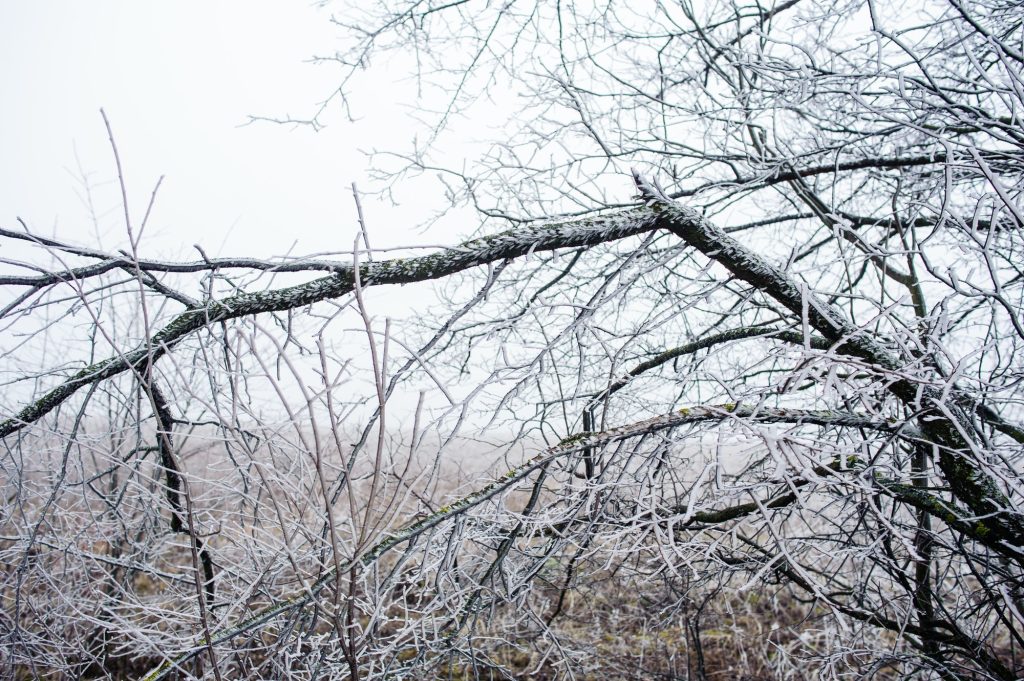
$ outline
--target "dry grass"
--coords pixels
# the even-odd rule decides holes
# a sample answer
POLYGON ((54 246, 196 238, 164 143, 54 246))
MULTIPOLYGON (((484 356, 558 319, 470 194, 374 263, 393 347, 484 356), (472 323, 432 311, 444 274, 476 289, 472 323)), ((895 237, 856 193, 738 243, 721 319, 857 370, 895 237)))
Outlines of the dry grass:
MULTIPOLYGON (((779 586, 746 587, 745 579, 692 582, 657 570, 624 568, 623 553, 595 548, 579 566, 556 618, 569 552, 552 557, 529 589, 505 603, 499 589, 488 593, 489 602, 479 618, 470 618, 458 641, 446 647, 442 635, 420 648, 409 624, 450 621, 459 602, 442 604, 431 584, 438 576, 439 562, 422 569, 425 553, 404 565, 393 580, 386 576, 399 559, 391 554, 380 561, 377 576, 359 581, 357 595, 365 602, 355 613, 355 626, 372 634, 373 662, 416 679, 569 679, 607 681, 634 679, 807 679, 858 673, 870 668, 875 679, 901 678, 902 668, 865 651, 899 650, 899 643, 870 629, 841 641, 834 617, 779 586), (383 603, 383 616, 372 615, 374 602, 383 603)), ((0 675, 11 673, 15 679, 127 679, 140 677, 163 661, 161 650, 174 651, 201 634, 188 536, 169 532, 160 472, 151 462, 120 478, 118 513, 111 513, 100 495, 84 493, 85 481, 117 462, 110 457, 66 480, 28 554, 23 539, 0 539, 0 629, 18 627, 22 634, 0 646, 0 675)), ((213 622, 237 622, 280 599, 295 595, 333 565, 322 535, 324 516, 313 465, 296 450, 264 452, 252 460, 242 495, 241 467, 217 447, 186 453, 198 522, 218 569, 213 622)), ((391 517, 391 528, 472 488, 480 478, 480 455, 473 471, 452 460, 407 466, 401 459, 388 463, 397 474, 386 478, 369 517, 391 517), (409 480, 416 480, 417 496, 407 492, 409 480)), ((220 664, 230 678, 272 678, 270 658, 283 654, 277 644, 286 642, 289 656, 314 657, 318 646, 329 647, 346 598, 327 587, 319 596, 320 617, 299 640, 284 622, 272 622, 253 638, 232 643, 250 647, 244 654, 225 654, 220 664)), ((0 520, 7 536, 30 533, 48 488, 43 473, 22 477, 24 503, 8 504, 0 520)), ((351 523, 350 508, 363 515, 370 482, 366 471, 358 471, 334 510, 344 551, 351 548, 360 527, 351 523)), ((493 555, 491 546, 463 545, 460 570, 480 570, 493 555)), ((523 488, 506 494, 501 506, 520 510, 529 492, 523 488)), ((200 677, 210 669, 202 655, 191 662, 190 673, 200 677)), ((342 457, 326 453, 324 463, 336 473, 342 457)), ((501 460, 493 468, 502 473, 509 463, 501 460)))

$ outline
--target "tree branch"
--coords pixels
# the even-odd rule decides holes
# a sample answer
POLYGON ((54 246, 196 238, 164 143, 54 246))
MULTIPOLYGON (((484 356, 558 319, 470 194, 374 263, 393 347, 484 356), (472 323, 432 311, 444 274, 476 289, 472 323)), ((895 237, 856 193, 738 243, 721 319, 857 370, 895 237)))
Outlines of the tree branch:
MULTIPOLYGON (((596 433, 583 432, 567 437, 557 444, 540 452, 522 464, 481 488, 394 532, 352 560, 338 564, 301 593, 272 605, 246 620, 215 634, 209 639, 150 672, 142 681, 158 681, 189 660, 216 645, 259 627, 281 614, 306 606, 328 585, 334 582, 336 573, 370 565, 386 553, 435 527, 464 514, 484 502, 504 492, 539 469, 545 468, 557 459, 588 449, 604 446, 620 441, 697 422, 736 418, 768 423, 781 422, 874 429, 913 438, 919 434, 911 426, 878 417, 850 413, 812 410, 761 408, 725 404, 718 406, 698 406, 596 433)), ((745 513, 746 507, 725 510, 719 522, 745 513)), ((784 497, 768 500, 772 507, 784 506, 788 501, 784 497)), ((716 516, 708 515, 707 520, 711 520, 716 516)))
POLYGON ((839 309, 822 299, 806 286, 742 245, 693 209, 676 204, 657 184, 646 181, 634 170, 634 180, 644 201, 658 216, 658 226, 673 232, 685 242, 728 269, 734 276, 775 299, 799 318, 806 318, 811 327, 832 343, 843 343, 847 352, 892 373, 897 378, 886 385, 887 389, 917 414, 923 433, 939 450, 939 466, 954 496, 968 506, 975 515, 990 518, 991 531, 1001 540, 1005 540, 1016 546, 1024 546, 1024 522, 1011 510, 1013 506, 992 478, 983 472, 973 459, 973 434, 967 413, 939 388, 909 381, 901 374, 902 363, 874 338, 873 333, 850 322, 839 309))
MULTIPOLYGON (((352 265, 337 268, 336 274, 299 285, 255 293, 243 293, 182 312, 149 339, 135 349, 88 366, 73 375, 62 384, 0 424, 0 438, 13 433, 38 420, 68 399, 81 387, 107 379, 131 369, 138 369, 157 359, 195 331, 215 323, 262 313, 290 310, 353 292, 355 275, 352 265)), ((359 281, 363 287, 392 284, 403 284, 436 279, 481 265, 540 252, 567 248, 586 247, 643 233, 655 228, 654 214, 644 209, 633 209, 581 220, 551 223, 534 227, 526 227, 468 241, 435 254, 412 258, 399 258, 359 265, 359 281)))

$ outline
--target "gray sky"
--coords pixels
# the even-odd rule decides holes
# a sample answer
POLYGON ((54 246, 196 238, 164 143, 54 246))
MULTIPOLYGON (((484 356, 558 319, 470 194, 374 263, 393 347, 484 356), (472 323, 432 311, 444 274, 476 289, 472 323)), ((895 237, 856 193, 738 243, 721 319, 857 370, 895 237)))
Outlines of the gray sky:
MULTIPOLYGON (((327 14, 306 3, 178 0, 174 2, 50 0, 0 0, 0 227, 19 231, 19 216, 38 234, 111 252, 128 246, 113 154, 99 110, 102 106, 110 119, 125 172, 133 221, 138 226, 159 176, 165 177, 140 248, 141 257, 198 260, 197 242, 209 256, 299 255, 351 250, 358 228, 350 183, 372 190, 365 150, 407 146, 416 134, 414 84, 405 75, 407 65, 380 63, 353 84, 355 123, 348 121, 339 105, 329 110, 320 133, 307 126, 247 123, 250 115, 307 118, 341 81, 341 69, 309 63, 314 54, 332 54, 342 47, 327 14)), ((440 196, 414 181, 397 189, 398 205, 363 199, 374 248, 454 242, 479 224, 468 212, 428 231, 418 228, 428 208, 441 208, 440 196)), ((77 338, 82 329, 71 325, 28 339, 8 337, 0 350, 16 378, 52 364, 54 352, 39 344, 77 338)), ((381 331, 384 316, 401 316, 436 299, 430 286, 374 289, 371 311, 381 331)), ((0 272, 27 274, 2 259, 27 259, 49 264, 46 252, 6 239, 0 241, 0 272)), ((5 383, 3 397, 20 404, 34 388, 30 381, 21 388, 5 383)), ((68 340, 67 361, 85 361, 88 350, 68 340)), ((49 325, 45 313, 18 322, 25 331, 49 325)), ((357 343, 366 343, 360 323, 352 322, 357 343)), ((22 291, 10 286, 0 303, 22 291)))
MULTIPOLYGON (((102 106, 111 120, 125 171, 133 214, 139 220, 159 175, 166 175, 142 248, 145 255, 194 259, 193 243, 201 243, 210 255, 271 255, 293 250, 297 254, 351 248, 355 225, 350 182, 369 188, 365 175, 367 160, 358 150, 407 143, 414 131, 402 93, 380 68, 355 87, 355 112, 361 121, 348 123, 337 106, 326 116, 327 128, 317 134, 308 128, 264 123, 244 125, 249 115, 307 117, 340 80, 340 70, 307 62, 315 54, 332 53, 340 46, 326 14, 302 2, 182 1, 160 3, 2 0, 0 7, 0 78, 5 104, 0 109, 0 225, 13 229, 18 215, 39 232, 90 245, 114 249, 126 244, 112 154, 99 111, 102 106), (100 229, 92 226, 81 177, 89 176, 100 229)), ((425 199, 412 189, 398 196, 404 207, 392 208, 366 201, 374 247, 415 242, 451 242, 456 236, 451 230, 421 235, 414 227, 425 199)))

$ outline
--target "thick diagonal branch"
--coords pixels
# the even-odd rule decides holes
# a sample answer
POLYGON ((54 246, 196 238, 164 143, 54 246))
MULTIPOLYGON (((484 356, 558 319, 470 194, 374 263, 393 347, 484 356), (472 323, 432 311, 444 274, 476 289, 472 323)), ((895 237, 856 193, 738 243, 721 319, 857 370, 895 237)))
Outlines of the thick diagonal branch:
MULTIPOLYGON (((426 516, 391 533, 357 557, 329 571, 303 592, 265 608, 253 616, 213 635, 211 641, 202 643, 150 672, 142 681, 158 681, 167 677, 174 669, 208 648, 263 626, 278 616, 309 605, 323 589, 334 581, 337 570, 345 571, 370 565, 392 550, 469 511, 486 501, 506 492, 538 470, 545 468, 555 461, 591 448, 603 447, 616 442, 700 422, 725 421, 731 419, 772 423, 780 422, 838 427, 867 428, 913 438, 921 435, 915 428, 875 416, 852 413, 815 410, 783 409, 726 404, 714 406, 697 406, 599 432, 578 433, 539 453, 495 480, 426 516)), ((713 516, 701 516, 701 520, 714 520, 713 516)), ((782 505, 782 500, 772 500, 773 505, 782 505)))
MULTIPOLYGON (((844 344, 844 352, 855 356, 901 377, 902 362, 877 341, 871 331, 859 327, 847 319, 839 309, 824 300, 800 282, 744 246, 706 219, 698 211, 678 204, 667 196, 658 186, 643 179, 634 170, 634 179, 644 201, 658 216, 657 226, 669 230, 688 244, 729 270, 733 275, 779 302, 799 318, 806 318, 810 326, 832 344, 844 344)), ((953 494, 977 516, 991 518, 989 525, 997 539, 1024 548, 1024 525, 999 487, 981 468, 973 454, 973 433, 968 415, 962 407, 938 388, 899 377, 887 385, 888 390, 920 416, 919 421, 926 438, 938 448, 939 466, 953 494)))
MULTIPOLYGON (((353 291, 356 273, 351 265, 334 274, 299 285, 255 293, 243 293, 182 312, 145 342, 135 349, 88 366, 73 375, 63 383, 0 424, 0 437, 11 434, 38 420, 67 400, 80 388, 118 375, 131 369, 138 370, 157 359, 194 332, 215 323, 262 313, 285 311, 345 295, 353 291)), ((359 280, 362 287, 391 284, 404 284, 441 278, 474 267, 544 251, 591 246, 643 233, 655 228, 655 216, 651 211, 641 208, 583 219, 521 228, 465 242, 455 247, 425 256, 359 264, 359 280)))

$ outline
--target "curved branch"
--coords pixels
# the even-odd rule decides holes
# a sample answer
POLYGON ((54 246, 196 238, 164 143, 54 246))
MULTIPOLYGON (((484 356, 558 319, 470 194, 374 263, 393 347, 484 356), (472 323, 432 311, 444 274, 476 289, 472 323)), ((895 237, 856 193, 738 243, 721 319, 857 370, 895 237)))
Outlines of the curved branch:
POLYGON ((900 373, 902 362, 877 341, 870 330, 861 328, 847 319, 839 309, 821 298, 808 287, 744 246, 706 219, 699 211, 677 204, 655 183, 648 182, 634 170, 634 180, 644 201, 658 216, 658 224, 730 271, 734 276, 773 298, 799 318, 805 318, 811 327, 833 344, 843 343, 847 352, 892 373, 896 379, 887 384, 887 389, 904 404, 918 413, 922 431, 939 449, 939 466, 954 496, 965 504, 976 515, 991 518, 989 525, 993 535, 1016 546, 1024 546, 1024 524, 996 482, 975 463, 973 454, 974 436, 966 411, 976 411, 976 407, 964 409, 939 388, 910 381, 900 373))
MULTIPOLYGON (((599 402, 625 387, 633 379, 645 372, 658 367, 678 357, 695 353, 722 343, 753 338, 762 338, 778 340, 794 344, 804 343, 804 335, 800 332, 769 327, 742 327, 707 336, 696 341, 659 353, 652 358, 637 365, 626 374, 614 381, 590 401, 587 408, 591 409, 599 402)), ((1020 443, 1024 443, 1024 428, 1004 418, 990 407, 981 403, 976 403, 960 390, 956 396, 964 401, 967 408, 974 410, 977 416, 992 427, 1020 443)), ((812 336, 809 340, 810 347, 820 350, 827 350, 836 346, 820 336, 812 336)))
MULTIPOLYGON (((189 660, 216 645, 264 625, 278 615, 305 607, 328 585, 334 583, 336 571, 346 571, 370 565, 385 554, 441 524, 460 516, 484 502, 502 493, 540 469, 545 468, 557 459, 585 450, 652 433, 698 422, 739 418, 769 423, 776 422, 806 423, 816 425, 867 428, 889 432, 912 438, 920 435, 913 426, 873 416, 841 412, 783 409, 726 404, 718 406, 702 406, 686 409, 597 433, 587 432, 575 434, 544 450, 485 486, 396 531, 352 560, 338 564, 301 593, 265 608, 252 617, 222 631, 150 672, 142 681, 158 681, 189 660)), ((784 497, 768 501, 779 508, 788 502, 784 497)), ((741 515, 746 511, 745 507, 724 511, 741 515)))
POLYGON ((865 158, 839 163, 832 163, 800 168, 794 167, 790 161, 779 165, 774 171, 758 176, 739 177, 731 180, 709 182, 692 189, 675 191, 667 195, 671 199, 685 198, 695 196, 712 188, 745 186, 751 187, 766 187, 799 179, 824 174, 833 174, 844 171, 874 169, 894 169, 932 165, 942 166, 948 161, 946 153, 937 153, 928 155, 888 158, 865 158))
MULTIPOLYGON (((698 340, 660 353, 652 358, 637 365, 625 375, 616 380, 594 398, 593 403, 613 394, 627 385, 631 379, 645 372, 658 367, 678 357, 695 353, 722 343, 752 338, 761 338, 774 339, 796 344, 804 343, 804 335, 798 332, 768 327, 754 327, 738 328, 703 337, 698 340)), ((812 348, 826 350, 833 345, 821 337, 810 337, 809 342, 812 348)))
POLYGON ((0 285, 10 285, 40 287, 70 281, 78 281, 117 269, 122 269, 134 274, 138 271, 185 274, 228 269, 241 269, 280 272, 339 271, 348 266, 345 262, 315 259, 300 259, 282 262, 252 258, 214 258, 188 262, 176 262, 133 258, 123 254, 116 254, 68 244, 27 232, 21 232, 0 228, 0 237, 15 239, 58 250, 80 257, 98 259, 97 263, 60 271, 45 272, 36 276, 0 275, 0 285))
MULTIPOLYGON (((16 432, 41 418, 69 398, 80 388, 133 369, 137 370, 157 359, 195 331, 215 323, 261 313, 290 310, 353 292, 356 273, 351 264, 337 269, 336 274, 298 285, 255 293, 243 293, 182 312, 136 349, 85 367, 56 388, 0 423, 0 437, 16 432)), ((441 278, 473 267, 543 251, 591 246, 647 232, 656 228, 654 216, 649 210, 633 209, 581 220, 552 223, 506 231, 495 235, 471 240, 434 254, 360 264, 358 274, 361 287, 391 284, 404 284, 441 278)))
POLYGON ((991 549, 996 552, 1020 562, 1024 562, 1024 551, 999 540, 991 531, 986 518, 978 518, 920 488, 895 481, 875 474, 874 481, 880 489, 892 497, 918 510, 926 512, 942 521, 950 528, 991 549))

